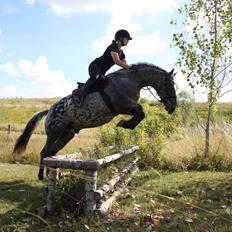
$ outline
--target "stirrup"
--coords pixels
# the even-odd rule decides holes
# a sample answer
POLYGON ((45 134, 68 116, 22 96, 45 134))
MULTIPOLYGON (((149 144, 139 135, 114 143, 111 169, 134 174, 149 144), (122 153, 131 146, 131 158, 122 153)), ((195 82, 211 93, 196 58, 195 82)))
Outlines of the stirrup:
POLYGON ((82 104, 84 100, 83 96, 82 95, 79 99, 79 100, 76 104, 80 107, 82 104))

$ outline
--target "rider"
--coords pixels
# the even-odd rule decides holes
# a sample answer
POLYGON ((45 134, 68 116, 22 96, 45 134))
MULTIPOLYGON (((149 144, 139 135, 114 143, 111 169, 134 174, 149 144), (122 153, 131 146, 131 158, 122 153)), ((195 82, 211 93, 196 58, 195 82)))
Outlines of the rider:
POLYGON ((97 79, 105 79, 104 74, 115 64, 123 68, 127 68, 131 67, 127 64, 125 57, 125 55, 121 47, 126 46, 127 46, 128 42, 132 39, 128 31, 123 29, 119 30, 115 33, 115 38, 112 42, 106 49, 102 56, 99 57, 94 60, 89 66, 89 75, 90 77, 85 84, 81 93, 80 100, 80 104, 79 102, 80 106, 87 95, 90 91, 97 79))

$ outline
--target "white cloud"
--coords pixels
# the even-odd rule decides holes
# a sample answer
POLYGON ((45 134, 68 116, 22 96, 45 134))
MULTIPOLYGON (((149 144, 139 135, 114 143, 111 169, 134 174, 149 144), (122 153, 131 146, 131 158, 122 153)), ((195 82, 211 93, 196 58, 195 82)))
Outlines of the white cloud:
MULTIPOLYGON (((46 57, 40 55, 34 62, 26 59, 20 59, 17 64, 14 64, 9 62, 0 66, 0 70, 5 72, 12 77, 17 78, 17 80, 25 83, 25 85, 31 86, 37 98, 38 97, 45 97, 62 96, 71 93, 72 87, 70 83, 66 80, 62 71, 63 70, 50 70, 46 57), (36 88, 34 87, 36 84, 36 88)), ((28 97, 30 93, 30 88, 25 95, 28 97)), ((30 94, 33 96, 33 93, 30 94)))
POLYGON ((25 0, 25 3, 29 5, 33 5, 34 4, 36 0, 25 0))
POLYGON ((0 86, 1 97, 2 96, 11 96, 11 97, 15 96, 17 91, 16 92, 16 87, 13 85, 4 85, 0 86))
MULTIPOLYGON (((105 47, 114 37, 115 32, 119 29, 125 28, 129 31, 134 39, 133 43, 129 44, 127 49, 129 53, 136 55, 142 55, 153 54, 159 52, 167 47, 167 43, 161 37, 159 31, 154 31, 149 34, 143 34, 143 30, 142 25, 135 21, 135 16, 138 15, 147 14, 154 15, 160 12, 165 11, 171 11, 177 7, 177 0, 164 0, 157 2, 153 0, 116 0, 97 0, 99 1, 91 0, 80 1, 72 0, 36 0, 47 4, 52 12, 60 16, 62 15, 67 16, 77 13, 83 12, 88 13, 92 13, 99 12, 106 13, 111 15, 111 19, 107 26, 106 30, 106 34, 102 37, 93 42, 93 48, 98 52, 102 52, 105 48, 105 47)), ((34 2, 33 0, 29 0, 27 1, 34 2)))
MULTIPOLYGON (((0 37, 2 34, 2 30, 0 28, 0 37)), ((2 53, 2 48, 0 46, 0 53, 2 53)))
POLYGON ((22 75, 30 81, 34 83, 40 83, 51 84, 65 82, 65 79, 62 70, 50 70, 46 57, 42 56, 39 56, 35 62, 32 62, 28 60, 24 59, 19 60, 18 65, 18 69, 21 74, 22 75))
MULTIPOLYGON (((148 55, 149 54, 153 54, 163 50, 168 47, 167 42, 166 42, 161 39, 160 33, 161 32, 157 31, 151 34, 139 35, 135 37, 134 38, 128 45, 128 46, 123 49, 131 54, 138 56, 148 55)), ((111 35, 107 35, 95 41, 93 45, 99 54, 100 53, 106 48, 106 44, 107 44, 112 40, 113 36, 111 35)))
MULTIPOLYGON (((50 9, 57 15, 70 15, 75 13, 84 12, 88 13, 99 12, 104 12, 113 14, 133 16, 135 14, 149 13, 152 14, 166 10, 171 10, 177 6, 176 0, 167 0, 159 1, 159 3, 155 3, 154 0, 116 0, 118 1, 112 0, 97 0, 99 1, 91 0, 80 1, 74 0, 36 0, 38 1, 43 2, 49 5, 50 9)), ((33 4, 35 0, 26 0, 33 4)))
POLYGON ((141 55, 152 54, 156 53, 168 47, 168 46, 167 42, 162 39, 159 31, 154 32, 154 33, 141 36, 137 36, 135 40, 133 42, 129 48, 128 46, 128 51, 130 51, 130 53, 137 55, 141 55))
POLYGON ((10 75, 11 76, 17 76, 18 73, 16 69, 15 65, 9 62, 6 63, 2 65, 0 65, 0 70, 4 71, 10 75))

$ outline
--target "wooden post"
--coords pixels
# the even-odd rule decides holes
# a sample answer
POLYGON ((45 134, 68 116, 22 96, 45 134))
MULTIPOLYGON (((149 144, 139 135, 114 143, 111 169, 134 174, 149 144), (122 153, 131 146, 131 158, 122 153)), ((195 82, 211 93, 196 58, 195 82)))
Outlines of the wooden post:
POLYGON ((86 179, 85 186, 85 207, 84 212, 86 216, 91 216, 96 208, 96 203, 95 199, 94 194, 96 190, 97 184, 97 170, 86 170, 85 173, 85 181, 86 179))
POLYGON ((47 212, 48 214, 52 213, 53 209, 52 194, 53 191, 55 186, 58 179, 58 175, 59 169, 49 168, 48 182, 47 191, 48 191, 47 196, 47 207, 46 205, 47 212))
POLYGON ((12 133, 11 132, 11 126, 12 125, 8 124, 7 131, 8 134, 12 133))

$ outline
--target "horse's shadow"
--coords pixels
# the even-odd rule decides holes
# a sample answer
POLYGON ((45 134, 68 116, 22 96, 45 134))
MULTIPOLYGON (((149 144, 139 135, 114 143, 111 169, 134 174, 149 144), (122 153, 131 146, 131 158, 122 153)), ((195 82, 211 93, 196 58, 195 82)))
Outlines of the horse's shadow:
POLYGON ((0 226, 5 232, 4 227, 8 232, 10 228, 11 229, 15 229, 14 226, 25 224, 25 219, 32 218, 27 223, 33 223, 33 221, 36 217, 31 216, 34 215, 38 215, 39 209, 45 204, 46 192, 44 187, 30 185, 30 183, 27 183, 22 180, 15 180, 13 181, 0 181, 0 202, 1 206, 0 215, 0 226))

